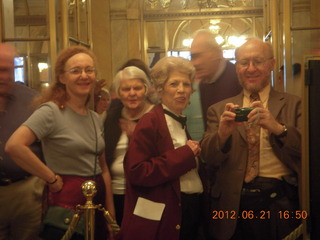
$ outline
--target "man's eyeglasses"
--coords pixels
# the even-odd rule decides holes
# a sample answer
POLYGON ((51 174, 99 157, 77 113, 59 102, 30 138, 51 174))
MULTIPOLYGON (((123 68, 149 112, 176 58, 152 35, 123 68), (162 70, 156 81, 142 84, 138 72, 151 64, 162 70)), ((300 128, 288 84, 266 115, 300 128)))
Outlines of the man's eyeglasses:
POLYGON ((65 71, 73 75, 81 75, 83 71, 88 75, 92 75, 95 74, 96 69, 93 67, 89 67, 85 68, 72 68, 72 69, 65 71))
POLYGON ((249 66, 251 62, 253 66, 257 68, 261 67, 269 60, 273 59, 273 57, 267 59, 263 58, 259 58, 247 59, 243 59, 236 62, 236 64, 243 68, 245 68, 249 67, 249 66))

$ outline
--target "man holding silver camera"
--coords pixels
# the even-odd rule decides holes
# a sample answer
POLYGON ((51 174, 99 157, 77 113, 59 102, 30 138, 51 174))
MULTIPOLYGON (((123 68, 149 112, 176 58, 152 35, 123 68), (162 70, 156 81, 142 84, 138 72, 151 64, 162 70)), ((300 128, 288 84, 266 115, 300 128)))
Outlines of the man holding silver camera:
POLYGON ((203 157, 207 163, 210 175, 215 175, 211 190, 211 204, 212 218, 209 232, 212 239, 282 239, 299 226, 300 220, 294 215, 298 210, 299 204, 297 184, 300 172, 301 154, 301 135, 300 131, 301 115, 301 100, 296 96, 278 92, 272 89, 270 84, 271 72, 274 68, 275 62, 271 45, 257 39, 250 39, 236 50, 236 71, 243 90, 239 95, 222 101, 209 107, 207 115, 208 121, 207 130, 201 144, 203 157), (290 214, 290 219, 283 219, 283 214, 287 210, 290 214), (246 116, 238 116, 242 113, 246 116))

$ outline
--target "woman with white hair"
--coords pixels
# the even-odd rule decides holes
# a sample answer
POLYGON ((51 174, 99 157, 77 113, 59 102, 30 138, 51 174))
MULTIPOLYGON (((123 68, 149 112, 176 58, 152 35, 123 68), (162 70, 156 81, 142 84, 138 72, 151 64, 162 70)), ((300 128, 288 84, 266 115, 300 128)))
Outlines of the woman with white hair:
POLYGON ((116 211, 116 216, 117 222, 120 226, 122 220, 123 212, 125 189, 125 179, 123 165, 123 160, 128 146, 129 140, 133 132, 138 121, 144 114, 152 109, 154 105, 147 101, 148 91, 150 87, 150 83, 144 71, 134 66, 129 66, 118 72, 114 78, 113 85, 115 93, 122 103, 118 106, 113 108, 108 111, 106 120, 104 125, 105 131, 106 155, 107 163, 110 169, 112 181, 112 186, 116 211))

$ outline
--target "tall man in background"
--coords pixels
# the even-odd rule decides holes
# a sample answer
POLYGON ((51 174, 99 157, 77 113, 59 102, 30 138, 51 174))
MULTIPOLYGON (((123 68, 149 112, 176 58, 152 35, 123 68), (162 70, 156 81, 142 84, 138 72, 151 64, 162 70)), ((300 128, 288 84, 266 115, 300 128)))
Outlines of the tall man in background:
POLYGON ((208 30, 203 30, 203 29, 196 32, 191 46, 191 59, 192 63, 196 69, 196 80, 194 86, 195 92, 191 95, 190 104, 183 113, 187 116, 187 126, 192 138, 198 141, 202 139, 206 124, 206 116, 209 106, 222 100, 238 94, 242 89, 238 81, 235 69, 235 65, 230 62, 223 57, 223 53, 221 48, 215 40, 216 35, 208 30))
MULTIPOLYGON (((16 50, 13 46, 4 43, 0 43, 0 240, 33 240, 40 239, 37 237, 39 230, 41 221, 43 182, 35 176, 31 176, 26 172, 16 165, 4 151, 4 147, 8 139, 15 130, 31 115, 32 111, 30 106, 33 98, 36 92, 20 83, 14 83, 14 59, 17 55, 16 50)), ((41 157, 41 151, 40 142, 32 146, 34 153, 41 157)))
MULTIPOLYGON (((196 69, 196 78, 193 87, 195 91, 191 96, 189 105, 183 113, 187 118, 187 127, 190 134, 193 139, 199 141, 202 139, 206 126, 207 119, 206 116, 209 106, 222 100, 231 97, 240 93, 242 89, 237 78, 235 67, 236 66, 223 57, 223 52, 216 40, 216 35, 209 31, 203 29, 195 32, 193 41, 191 47, 191 61, 196 69)), ((205 228, 202 234, 207 235, 208 223, 206 220, 210 217, 209 213, 210 191, 210 184, 207 182, 213 182, 215 177, 213 174, 207 174, 205 170, 205 164, 201 162, 199 171, 204 184, 203 205, 203 215, 205 220, 203 224, 205 228)), ((199 239, 205 238, 203 235, 199 239)))

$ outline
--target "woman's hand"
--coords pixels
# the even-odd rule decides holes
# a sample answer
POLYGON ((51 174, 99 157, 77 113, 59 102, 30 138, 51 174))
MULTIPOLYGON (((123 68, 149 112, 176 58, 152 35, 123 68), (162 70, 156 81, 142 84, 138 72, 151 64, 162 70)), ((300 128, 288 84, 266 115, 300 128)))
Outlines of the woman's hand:
POLYGON ((62 178, 58 175, 56 175, 56 181, 53 183, 48 183, 49 191, 52 192, 57 192, 61 191, 61 190, 63 186, 63 182, 62 178))
POLYGON ((200 155, 201 151, 200 145, 198 141, 190 140, 189 141, 188 139, 187 144, 191 149, 196 157, 200 155))
POLYGON ((137 124, 136 122, 129 120, 121 118, 119 121, 121 130, 125 132, 127 135, 129 139, 133 133, 135 128, 137 124))

